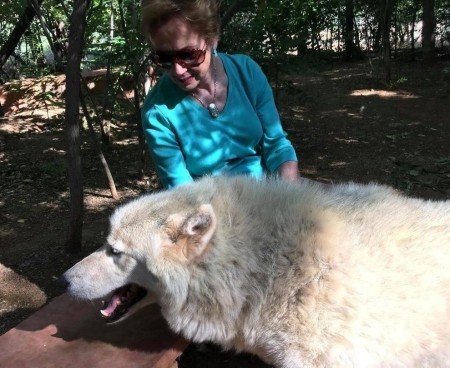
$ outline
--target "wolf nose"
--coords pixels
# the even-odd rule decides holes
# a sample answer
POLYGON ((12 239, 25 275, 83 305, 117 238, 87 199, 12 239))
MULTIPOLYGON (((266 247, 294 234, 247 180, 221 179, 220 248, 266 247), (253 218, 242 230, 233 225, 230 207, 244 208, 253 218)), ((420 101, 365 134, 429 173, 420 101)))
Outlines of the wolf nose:
POLYGON ((58 280, 59 287, 64 291, 66 291, 69 287, 70 283, 64 275, 62 275, 58 280))

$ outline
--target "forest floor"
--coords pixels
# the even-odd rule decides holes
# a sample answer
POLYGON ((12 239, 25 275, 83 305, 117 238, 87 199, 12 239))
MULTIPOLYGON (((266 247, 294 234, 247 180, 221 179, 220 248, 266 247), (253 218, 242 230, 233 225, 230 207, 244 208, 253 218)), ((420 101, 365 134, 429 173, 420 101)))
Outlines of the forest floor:
MULTIPOLYGON (((285 128, 298 153, 303 176, 324 182, 356 181, 364 183, 374 181, 391 185, 410 195, 431 199, 450 199, 450 63, 447 59, 426 67, 418 62, 398 62, 393 65, 393 81, 390 88, 386 87, 379 67, 373 68, 369 62, 339 63, 314 62, 310 67, 292 67, 289 74, 279 73, 275 95, 285 128)), ((22 81, 21 90, 10 91, 8 104, 4 85, 1 94, 6 114, 0 121, 0 284, 0 336, 61 292, 56 281, 59 275, 77 261, 101 245, 108 228, 108 217, 118 202, 111 198, 104 173, 86 130, 82 131, 82 161, 84 177, 85 215, 82 253, 74 255, 66 253, 64 247, 69 215, 69 196, 67 186, 63 111, 61 107, 61 79, 28 80, 26 90, 22 81), (19 93, 12 101, 12 93, 19 93), (50 92, 43 92, 50 85, 50 92)), ((149 169, 143 179, 139 178, 140 166, 137 131, 130 118, 113 121, 111 144, 104 151, 123 202, 157 187, 156 175, 149 169)), ((179 367, 188 368, 210 367, 225 368, 250 367, 264 367, 260 361, 252 356, 221 353, 217 348, 191 345, 180 360, 179 367)))

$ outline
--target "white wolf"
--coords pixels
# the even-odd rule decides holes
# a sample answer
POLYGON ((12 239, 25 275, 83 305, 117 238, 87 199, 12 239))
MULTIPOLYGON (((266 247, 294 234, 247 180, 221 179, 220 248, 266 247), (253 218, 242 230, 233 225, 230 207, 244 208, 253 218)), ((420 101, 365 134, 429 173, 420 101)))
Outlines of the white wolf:
POLYGON ((119 320, 135 300, 141 299, 136 307, 155 298, 171 328, 192 341, 212 341, 226 348, 254 353, 270 364, 284 368, 313 367, 450 367, 450 201, 428 201, 406 197, 387 187, 378 185, 338 184, 327 187, 306 181, 296 184, 273 180, 256 181, 248 178, 208 178, 167 191, 144 196, 117 209, 111 219, 111 228, 106 245, 71 268, 64 276, 69 292, 81 299, 97 299, 113 293, 111 301, 101 312, 108 321, 119 320))

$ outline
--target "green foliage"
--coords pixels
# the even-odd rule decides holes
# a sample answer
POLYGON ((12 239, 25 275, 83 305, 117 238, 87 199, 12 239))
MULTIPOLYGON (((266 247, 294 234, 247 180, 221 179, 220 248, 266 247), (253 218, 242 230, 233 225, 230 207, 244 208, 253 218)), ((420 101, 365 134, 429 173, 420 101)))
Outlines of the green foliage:
POLYGON ((141 35, 138 21, 139 15, 139 0, 111 0, 106 2, 102 0, 94 0, 87 27, 86 36, 86 42, 84 66, 92 69, 110 66, 115 67, 125 66, 132 60, 143 57, 146 49, 142 35, 141 35))
POLYGON ((248 9, 243 13, 235 16, 225 31, 221 43, 225 50, 231 52, 246 52, 258 59, 272 59, 283 60, 288 54, 297 54, 302 55, 311 50, 333 50, 333 39, 340 30, 341 16, 343 12, 343 8, 339 0, 258 0, 253 2, 254 6, 248 9))
MULTIPOLYGON (((376 54, 379 50, 380 44, 379 19, 379 2, 365 0, 244 0, 239 10, 225 28, 219 46, 221 50, 232 53, 247 53, 263 63, 284 63, 296 57, 303 58, 306 54, 312 61, 326 64, 325 60, 340 57, 345 49, 344 36, 346 5, 353 4, 355 35, 354 43, 361 50, 376 54)), ((82 66, 84 69, 113 68, 130 75, 138 73, 149 50, 140 32, 139 21, 140 0, 92 0, 88 15, 82 66)), ((3 70, 9 78, 40 76, 55 70, 51 41, 67 47, 68 35, 68 21, 73 4, 73 0, 44 0, 41 10, 44 22, 52 34, 53 40, 48 40, 44 35, 42 24, 35 19, 16 51, 17 58, 12 58, 3 70), (56 25, 65 23, 62 34, 56 37, 56 25)), ((418 24, 422 15, 422 0, 399 0, 394 3, 393 24, 391 36, 395 48, 410 48, 410 27, 413 20, 418 24)), ((0 7, 0 44, 4 43, 25 9, 28 0, 10 0, 8 6, 0 7)), ((445 43, 450 41, 450 0, 436 0, 435 10, 437 23, 436 34, 439 40, 437 46, 447 47, 444 52, 450 49, 445 43)), ((235 0, 222 0, 221 5, 223 15, 235 0)), ((62 52, 63 63, 65 56, 62 52)))
POLYGON ((408 81, 407 77, 403 76, 398 76, 397 78, 392 80, 388 83, 387 82, 386 88, 389 90, 394 90, 398 89, 408 81))
POLYGON ((27 0, 17 0, 13 1, 9 1, 8 6, 0 6, 0 24, 2 24, 2 27, 0 27, 1 32, 5 31, 5 27, 13 27, 18 20, 20 15, 24 11, 27 0))

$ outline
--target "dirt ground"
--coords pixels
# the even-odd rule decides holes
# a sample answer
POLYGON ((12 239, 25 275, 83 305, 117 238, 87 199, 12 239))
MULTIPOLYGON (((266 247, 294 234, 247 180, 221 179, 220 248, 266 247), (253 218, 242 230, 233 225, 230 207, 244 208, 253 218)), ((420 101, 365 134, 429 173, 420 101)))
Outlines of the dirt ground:
MULTIPOLYGON (((325 182, 353 181, 362 182, 375 181, 391 185, 408 194, 431 199, 450 199, 450 62, 442 60, 431 66, 424 66, 420 63, 403 62, 393 65, 393 84, 387 89, 378 67, 373 69, 370 63, 333 64, 318 62, 311 68, 302 67, 288 75, 279 76, 276 89, 276 97, 285 128, 297 151, 303 176, 325 182)), ((0 96, 6 115, 0 123, 0 334, 4 333, 61 292, 56 283, 58 276, 79 259, 101 245, 108 228, 108 216, 118 203, 111 198, 105 177, 86 130, 82 131, 82 158, 85 186, 85 218, 82 253, 75 255, 67 254, 64 248, 69 212, 64 134, 59 85, 50 79, 29 82, 36 88, 28 88, 27 93, 8 101, 4 86, 0 96), (42 94, 50 84, 52 93, 42 94)), ((112 144, 104 150, 123 202, 156 188, 155 174, 149 169, 143 179, 139 179, 139 157, 136 128, 130 123, 115 121, 112 127, 112 144)), ((179 366, 185 368, 214 367, 220 368, 265 367, 259 360, 251 356, 220 352, 216 347, 192 345, 180 359, 179 366)))

